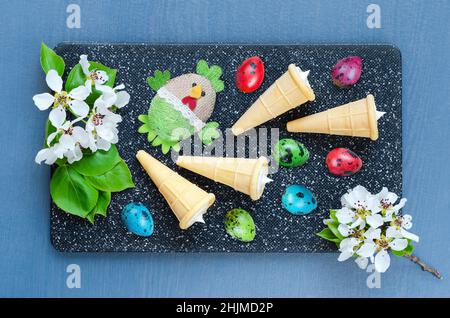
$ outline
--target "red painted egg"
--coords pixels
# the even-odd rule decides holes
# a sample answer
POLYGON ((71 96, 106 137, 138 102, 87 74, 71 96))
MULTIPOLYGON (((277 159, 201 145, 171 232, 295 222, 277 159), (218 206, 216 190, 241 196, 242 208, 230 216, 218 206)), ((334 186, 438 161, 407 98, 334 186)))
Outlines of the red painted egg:
POLYGON ((358 172, 361 168, 363 163, 360 157, 350 150, 345 148, 335 148, 329 152, 326 158, 326 164, 331 174, 339 176, 350 176, 358 172))
POLYGON ((262 83, 264 79, 264 63, 258 56, 254 56, 247 59, 241 64, 237 70, 236 75, 236 85, 238 89, 245 93, 249 93, 254 91, 259 88, 262 83))

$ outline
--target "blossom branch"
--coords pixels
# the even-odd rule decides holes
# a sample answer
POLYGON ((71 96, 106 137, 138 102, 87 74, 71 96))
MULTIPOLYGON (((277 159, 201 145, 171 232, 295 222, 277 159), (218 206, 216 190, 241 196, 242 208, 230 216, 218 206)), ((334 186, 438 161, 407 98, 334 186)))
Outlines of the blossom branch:
POLYGON ((405 253, 403 256, 411 261, 416 264, 420 266, 422 270, 430 273, 437 278, 442 280, 444 278, 443 277, 435 268, 431 267, 425 263, 420 259, 416 256, 409 254, 405 253))

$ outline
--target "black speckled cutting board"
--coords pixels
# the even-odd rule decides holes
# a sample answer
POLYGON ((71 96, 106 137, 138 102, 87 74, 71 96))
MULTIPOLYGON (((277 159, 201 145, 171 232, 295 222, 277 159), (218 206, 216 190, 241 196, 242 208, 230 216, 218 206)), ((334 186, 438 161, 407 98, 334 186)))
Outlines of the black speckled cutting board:
POLYGON ((97 217, 95 225, 65 213, 52 204, 51 211, 51 240, 57 250, 69 252, 327 252, 336 250, 335 246, 314 235, 324 227, 322 220, 328 216, 328 208, 340 208, 340 196, 349 188, 362 184, 374 193, 384 186, 397 193, 402 192, 402 165, 401 54, 397 48, 389 45, 173 45, 138 44, 60 44, 55 51, 65 59, 68 70, 78 62, 80 54, 88 54, 90 60, 99 62, 118 70, 116 83, 124 83, 132 97, 129 105, 120 111, 124 119, 120 126, 118 150, 131 169, 136 188, 113 194, 107 218, 97 217), (222 66, 225 90, 217 95, 216 107, 210 120, 219 121, 221 128, 230 127, 261 93, 273 83, 287 68, 290 63, 295 63, 304 70, 311 70, 309 79, 317 99, 288 112, 262 126, 267 128, 276 127, 280 129, 280 138, 292 137, 305 144, 312 155, 306 165, 292 169, 282 168, 270 177, 275 181, 268 185, 262 198, 255 202, 246 195, 175 166, 169 154, 164 156, 160 149, 150 146, 145 136, 136 132, 140 124, 137 118, 139 114, 145 114, 155 93, 146 83, 146 78, 156 70, 171 70, 172 77, 195 71, 196 62, 203 58, 210 64, 222 66), (186 231, 179 229, 177 220, 161 195, 135 158, 135 152, 142 148, 207 191, 216 194, 216 201, 205 216, 206 224, 195 224, 186 231), (310 134, 294 134, 286 132, 285 125, 287 121, 321 111, 365 97, 369 93, 374 94, 378 110, 388 112, 379 122, 380 137, 376 142, 368 139, 310 134), (155 223, 154 234, 148 238, 138 237, 126 231, 121 222, 120 213, 123 206, 132 201, 140 201, 150 209, 155 223), (291 215, 281 207, 281 197, 285 187, 291 184, 303 184, 314 192, 318 200, 318 207, 315 213, 304 216, 291 215), (341 178, 329 174, 324 163, 327 152, 336 147, 347 147, 360 155, 364 162, 363 168, 354 176, 341 178), (265 80, 258 90, 249 94, 239 93, 234 84, 235 71, 243 60, 254 55, 260 56, 265 64, 265 80), (239 206, 250 212, 256 224, 256 237, 253 242, 244 243, 231 239, 224 230, 223 219, 226 212, 239 206), (364 59, 363 75, 357 85, 349 89, 340 89, 331 84, 330 69, 340 59, 349 55, 358 55, 364 59))

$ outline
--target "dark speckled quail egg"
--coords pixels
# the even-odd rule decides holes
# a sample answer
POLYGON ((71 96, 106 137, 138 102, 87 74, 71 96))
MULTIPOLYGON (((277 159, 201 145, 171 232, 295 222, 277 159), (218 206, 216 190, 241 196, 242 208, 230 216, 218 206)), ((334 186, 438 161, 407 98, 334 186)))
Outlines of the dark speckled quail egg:
POLYGON ((360 157, 350 150, 345 148, 336 148, 329 152, 326 158, 326 164, 329 170, 333 175, 340 176, 350 176, 358 172, 361 168, 363 163, 360 157))
POLYGON ((236 208, 229 211, 225 216, 224 220, 226 232, 232 237, 239 240, 244 242, 248 242, 252 241, 255 237, 255 225, 253 219, 249 213, 242 209, 236 208))
POLYGON ((281 166, 290 168, 300 166, 306 163, 309 158, 309 151, 304 145, 293 139, 288 138, 284 138, 279 140, 275 146, 274 157, 275 161, 281 166))
POLYGON ((317 208, 317 200, 313 194, 309 189, 302 185, 289 185, 286 189, 282 197, 282 204, 285 209, 289 212, 296 215, 304 215, 310 213, 317 208))
POLYGON ((130 202, 123 209, 121 214, 121 218, 123 223, 127 230, 137 235, 145 237, 152 236, 154 228, 154 223, 153 218, 149 210, 141 203, 130 202))

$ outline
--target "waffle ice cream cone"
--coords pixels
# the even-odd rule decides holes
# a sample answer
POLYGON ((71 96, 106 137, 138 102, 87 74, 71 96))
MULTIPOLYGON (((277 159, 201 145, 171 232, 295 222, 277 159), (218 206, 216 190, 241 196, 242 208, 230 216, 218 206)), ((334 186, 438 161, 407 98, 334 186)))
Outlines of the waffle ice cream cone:
POLYGON ((377 112, 373 95, 370 94, 365 98, 315 114, 294 120, 287 123, 287 130, 291 132, 316 133, 358 137, 365 137, 374 140, 378 140, 378 129, 377 120, 384 113, 377 112))
POLYGON ((315 95, 307 80, 307 76, 309 72, 303 72, 294 64, 290 64, 287 71, 272 84, 251 106, 239 119, 232 127, 232 132, 236 136, 248 130, 266 122, 308 101, 314 101, 315 95))
POLYGON ((179 225, 181 229, 186 229, 192 225, 196 221, 202 220, 202 216, 210 206, 214 203, 215 199, 214 194, 208 193, 178 174, 141 149, 136 156, 138 160, 166 200, 179 221, 179 225))
POLYGON ((177 161, 177 165, 215 181, 229 186, 236 190, 244 193, 250 196, 254 200, 258 200, 262 195, 266 183, 272 181, 267 177, 268 171, 268 160, 264 156, 257 159, 237 158, 198 157, 188 156, 180 156, 177 161))

